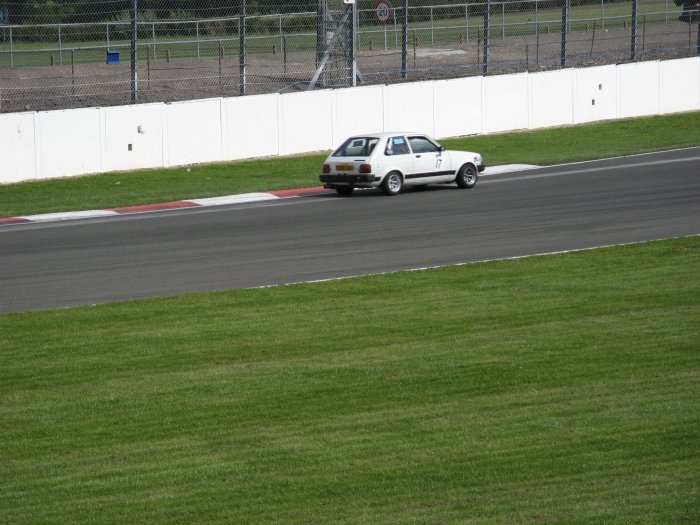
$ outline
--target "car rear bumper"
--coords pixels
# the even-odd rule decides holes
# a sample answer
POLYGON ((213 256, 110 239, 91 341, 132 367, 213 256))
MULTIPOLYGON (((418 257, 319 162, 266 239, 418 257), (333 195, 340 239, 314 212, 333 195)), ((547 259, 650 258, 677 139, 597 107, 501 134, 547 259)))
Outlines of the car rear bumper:
POLYGON ((324 174, 320 176, 320 181, 324 183, 325 187, 332 188, 338 185, 344 186, 365 187, 370 187, 377 184, 380 179, 373 174, 324 174))

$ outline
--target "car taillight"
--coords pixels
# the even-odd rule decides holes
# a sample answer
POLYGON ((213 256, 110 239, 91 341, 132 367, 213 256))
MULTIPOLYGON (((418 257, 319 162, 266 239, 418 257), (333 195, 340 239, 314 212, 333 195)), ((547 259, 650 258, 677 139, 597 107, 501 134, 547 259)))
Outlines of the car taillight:
POLYGON ((330 173, 331 169, 329 164, 323 164, 323 173, 326 174, 330 173))
POLYGON ((370 164, 361 164, 360 167, 360 173, 367 174, 371 173, 372 172, 372 168, 370 164))

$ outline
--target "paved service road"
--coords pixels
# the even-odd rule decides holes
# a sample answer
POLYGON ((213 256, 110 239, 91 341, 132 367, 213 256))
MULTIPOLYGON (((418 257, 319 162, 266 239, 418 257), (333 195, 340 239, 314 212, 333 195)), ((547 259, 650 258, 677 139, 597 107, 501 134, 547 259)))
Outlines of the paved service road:
POLYGON ((676 151, 546 168, 482 178, 474 190, 461 190, 447 186, 386 197, 379 192, 356 192, 352 198, 340 198, 334 194, 266 202, 46 224, 25 224, 0 227, 0 313, 108 302, 118 300, 294 282, 482 260, 700 234, 700 147, 676 151))

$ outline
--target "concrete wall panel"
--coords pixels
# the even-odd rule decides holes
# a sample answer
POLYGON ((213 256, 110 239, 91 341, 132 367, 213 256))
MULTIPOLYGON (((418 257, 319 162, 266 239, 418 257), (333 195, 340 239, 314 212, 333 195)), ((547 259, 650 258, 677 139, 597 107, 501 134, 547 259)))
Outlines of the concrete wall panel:
POLYGON ((654 115, 659 114, 659 62, 653 61, 618 65, 619 79, 619 118, 625 118, 654 115))
POLYGON ((167 129, 165 135, 164 157, 166 166, 171 166, 219 161, 223 160, 222 143, 222 120, 221 99, 208 99, 202 100, 165 104, 165 117, 167 129))
POLYGON ((520 73, 519 74, 485 77, 483 84, 483 108, 485 124, 484 129, 485 133, 491 133, 528 128, 528 73, 520 73))
POLYGON ((659 109, 661 114, 695 110, 700 107, 700 57, 690 58, 660 62, 659 109))
POLYGON ((327 90, 281 95, 281 133, 280 154, 284 155, 323 150, 330 150, 333 146, 332 101, 332 92, 327 90))
POLYGON ((529 74, 529 125, 530 129, 556 126, 569 125, 573 124, 573 88, 574 76, 573 69, 529 74))
POLYGON ((435 121, 433 104, 434 98, 434 82, 411 83, 390 85, 386 86, 384 93, 384 131, 404 130, 417 131, 431 135, 435 135, 434 126, 435 121))
POLYGON ((332 120, 334 125, 332 147, 338 146, 347 137, 358 134, 383 131, 383 98, 384 86, 369 86, 367 87, 353 88, 334 91, 334 111, 332 120))
POLYGON ((102 108, 102 120, 104 141, 103 146, 103 167, 104 171, 132 170, 146 168, 162 167, 164 163, 163 156, 163 113, 162 104, 148 104, 144 105, 102 108))
POLYGON ((574 86, 573 97, 574 124, 584 123, 618 118, 618 66, 610 65, 581 69, 575 69, 573 81, 574 86))
POLYGON ((434 116, 435 126, 434 134, 439 137, 451 137, 478 134, 483 132, 482 97, 482 77, 471 77, 467 78, 439 81, 435 82, 434 116))
POLYGON ((35 135, 35 113, 18 113, 12 114, 0 115, 0 183, 9 183, 36 178, 35 135))
POLYGON ((102 172, 101 144, 101 126, 100 119, 101 113, 99 108, 80 109, 42 112, 37 113, 36 124, 39 134, 40 146, 37 152, 37 178, 53 178, 76 175, 102 172))
POLYGON ((224 160, 231 160, 276 155, 280 152, 279 139, 278 110, 279 94, 231 98, 222 100, 222 110, 225 117, 224 121, 226 125, 223 141, 224 153, 224 160))

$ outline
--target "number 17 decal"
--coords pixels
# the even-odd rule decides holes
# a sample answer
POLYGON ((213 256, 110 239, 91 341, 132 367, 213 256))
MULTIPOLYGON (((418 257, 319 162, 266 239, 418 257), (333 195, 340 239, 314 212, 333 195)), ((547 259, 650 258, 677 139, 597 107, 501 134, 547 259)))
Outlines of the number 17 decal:
POLYGON ((441 156, 437 156, 436 159, 436 168, 440 168, 442 163, 442 158, 441 156))

